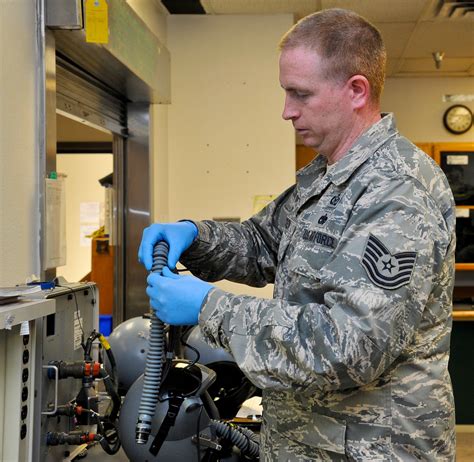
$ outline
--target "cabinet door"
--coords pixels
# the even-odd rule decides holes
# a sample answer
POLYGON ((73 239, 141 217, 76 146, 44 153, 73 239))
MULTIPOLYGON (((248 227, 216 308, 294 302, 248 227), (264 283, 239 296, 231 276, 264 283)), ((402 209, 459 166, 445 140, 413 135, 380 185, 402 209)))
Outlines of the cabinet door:
POLYGON ((433 143, 423 142, 415 142, 414 144, 428 155, 431 157, 433 157, 433 143))
POLYGON ((303 145, 296 145, 296 161, 295 163, 296 167, 296 171, 302 168, 308 164, 314 159, 317 154, 314 149, 303 145))

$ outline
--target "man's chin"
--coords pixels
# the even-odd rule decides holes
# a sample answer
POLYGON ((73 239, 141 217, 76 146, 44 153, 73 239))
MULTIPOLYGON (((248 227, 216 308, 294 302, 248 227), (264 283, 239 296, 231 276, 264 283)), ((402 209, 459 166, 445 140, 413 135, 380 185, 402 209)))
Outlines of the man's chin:
POLYGON ((317 149, 318 144, 313 133, 311 131, 307 130, 301 130, 295 129, 296 135, 297 133, 296 143, 300 145, 303 145, 310 148, 317 149))
POLYGON ((309 137, 302 137, 300 138, 303 145, 310 148, 317 149, 317 144, 313 137, 307 136, 309 137))

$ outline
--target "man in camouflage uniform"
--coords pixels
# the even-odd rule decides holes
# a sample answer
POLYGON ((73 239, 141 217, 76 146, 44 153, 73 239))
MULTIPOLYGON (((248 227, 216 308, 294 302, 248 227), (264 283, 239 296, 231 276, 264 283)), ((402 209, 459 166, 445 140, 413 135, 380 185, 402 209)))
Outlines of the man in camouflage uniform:
POLYGON ((169 265, 173 268, 178 258, 195 276, 176 276, 166 269, 162 276, 150 274, 148 293, 159 318, 173 324, 199 324, 207 342, 230 351, 246 376, 262 390, 263 418, 261 461, 355 460, 360 461, 454 460, 454 406, 448 369, 455 242, 454 202, 445 176, 431 159, 398 133, 392 114, 380 115, 379 99, 384 77, 385 53, 379 32, 356 14, 342 10, 326 10, 303 19, 286 34, 281 43, 280 81, 286 95, 283 117, 291 121, 307 145, 315 147, 320 155, 297 174, 297 183, 258 214, 241 224, 202 221, 150 226, 145 232, 139 255, 147 268, 151 267, 151 247, 162 238, 170 243, 169 265), (201 280, 214 281, 226 279, 256 286, 275 283, 273 300, 227 293, 201 280))

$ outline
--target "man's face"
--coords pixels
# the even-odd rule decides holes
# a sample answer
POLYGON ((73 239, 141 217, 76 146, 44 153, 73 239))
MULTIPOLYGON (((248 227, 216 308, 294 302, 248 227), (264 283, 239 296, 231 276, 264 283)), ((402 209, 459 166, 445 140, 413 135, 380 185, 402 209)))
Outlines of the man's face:
POLYGON ((284 110, 282 116, 285 120, 291 120, 295 129, 302 139, 305 145, 315 148, 320 154, 330 157, 336 152, 344 137, 346 129, 350 126, 352 115, 347 86, 342 82, 331 81, 324 77, 322 60, 317 52, 302 47, 291 49, 283 50, 280 57, 280 83, 286 94, 284 110))

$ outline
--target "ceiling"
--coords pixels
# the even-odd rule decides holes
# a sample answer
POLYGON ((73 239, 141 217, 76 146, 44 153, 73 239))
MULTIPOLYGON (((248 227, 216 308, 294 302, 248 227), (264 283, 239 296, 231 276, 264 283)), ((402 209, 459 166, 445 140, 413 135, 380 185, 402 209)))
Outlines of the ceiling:
POLYGON ((113 136, 109 133, 95 129, 85 124, 68 117, 56 113, 57 141, 60 142, 112 142, 113 136))
POLYGON ((474 1, 460 0, 161 0, 169 14, 208 14, 212 15, 235 14, 272 14, 293 13, 296 21, 306 15, 319 10, 336 7, 350 9, 360 14, 373 23, 381 32, 384 38, 388 54, 387 75, 391 77, 438 77, 459 76, 474 77, 474 1), (438 69, 433 56, 436 52, 445 53, 438 69))

